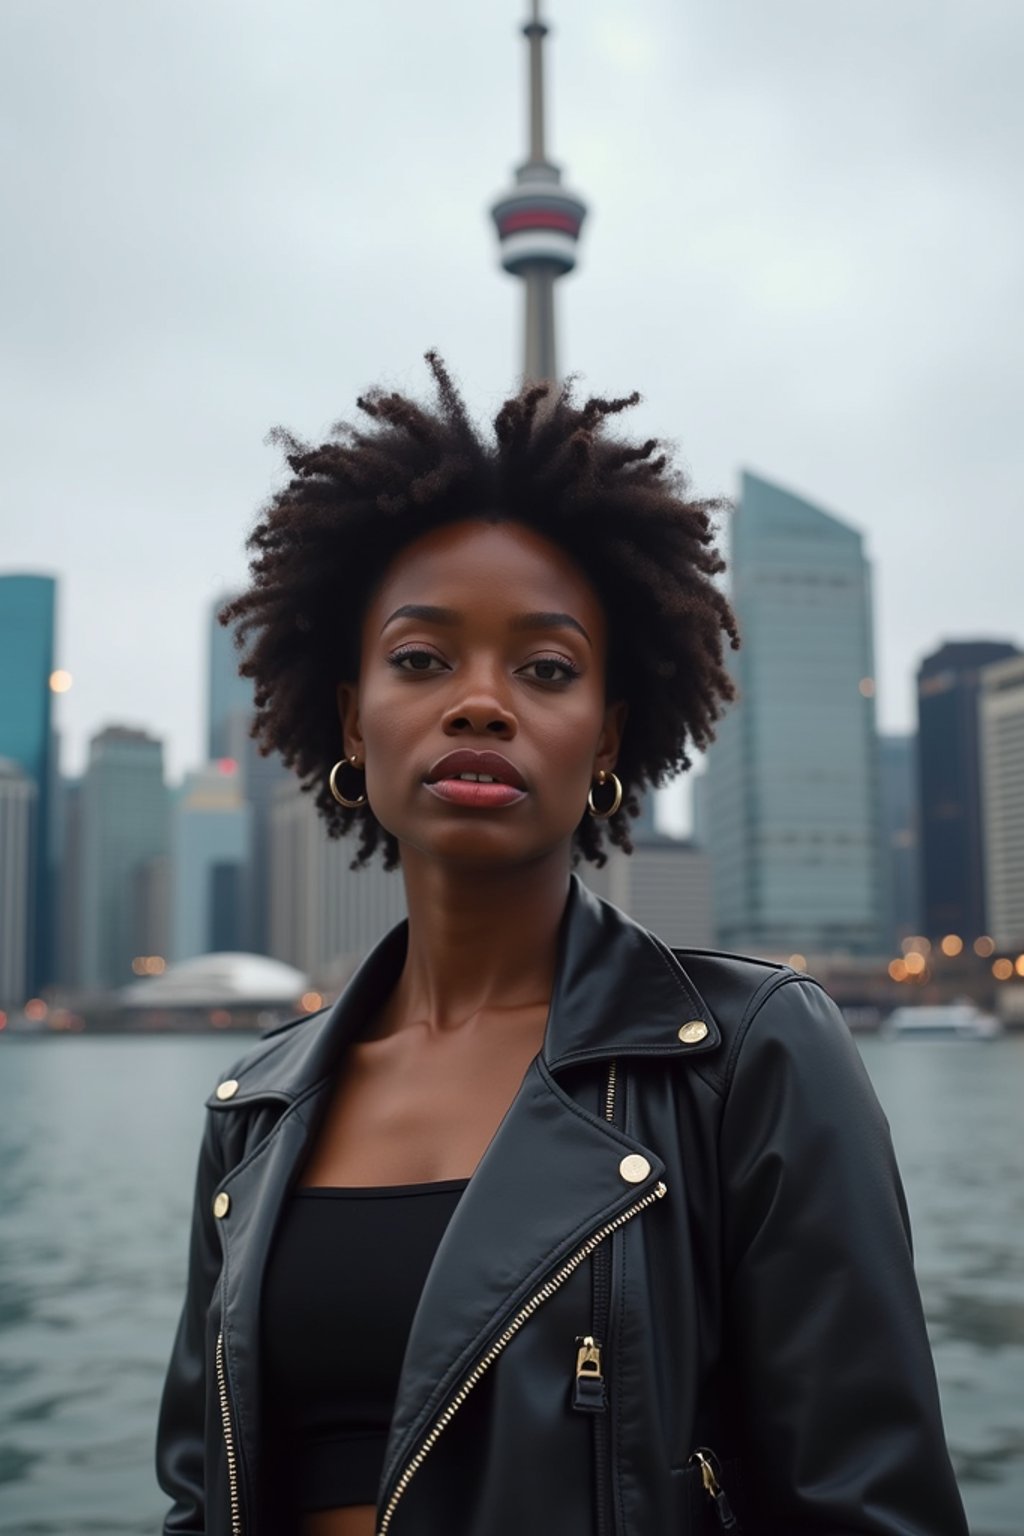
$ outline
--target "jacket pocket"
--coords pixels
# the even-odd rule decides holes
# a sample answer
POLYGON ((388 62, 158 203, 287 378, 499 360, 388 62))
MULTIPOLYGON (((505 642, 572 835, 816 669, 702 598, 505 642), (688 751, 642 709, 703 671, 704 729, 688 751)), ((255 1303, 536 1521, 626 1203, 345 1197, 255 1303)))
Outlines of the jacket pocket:
POLYGON ((696 1459, 684 1468, 673 1468, 674 1501, 680 1536, 757 1536, 757 1529, 750 1525, 743 1500, 743 1480, 739 1462, 733 1458, 720 1463, 714 1452, 703 1446, 697 1448, 709 1466, 705 1467, 696 1459), (708 1467, 714 1481, 711 1487, 708 1477, 708 1467))

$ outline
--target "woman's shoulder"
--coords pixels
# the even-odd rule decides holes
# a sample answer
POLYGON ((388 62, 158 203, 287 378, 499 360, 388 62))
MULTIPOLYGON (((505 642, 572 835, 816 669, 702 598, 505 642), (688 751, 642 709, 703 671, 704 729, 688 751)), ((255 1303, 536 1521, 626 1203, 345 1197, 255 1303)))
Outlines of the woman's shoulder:
POLYGON ((722 1048, 706 1061, 707 1071, 723 1089, 729 1087, 741 1057, 749 1061, 752 1056, 775 1057, 792 1053, 843 1055, 857 1051, 839 1007, 821 983, 812 976, 787 964, 732 952, 691 948, 673 948, 672 953, 718 1023, 722 1048))
POLYGON ((294 1097, 296 1066, 306 1055, 310 1047, 322 1034, 331 1011, 329 1006, 312 1013, 305 1013, 276 1023, 265 1030, 218 1078, 207 1099, 207 1108, 234 1107, 258 1097, 294 1097))

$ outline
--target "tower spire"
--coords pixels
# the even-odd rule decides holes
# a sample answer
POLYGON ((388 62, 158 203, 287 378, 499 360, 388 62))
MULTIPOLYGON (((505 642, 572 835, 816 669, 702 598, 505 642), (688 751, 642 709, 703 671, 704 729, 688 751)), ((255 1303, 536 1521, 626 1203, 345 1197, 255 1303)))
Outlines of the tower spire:
POLYGON ((540 0, 531 0, 532 16, 523 29, 529 45, 530 75, 530 136, 529 163, 542 165, 546 163, 544 136, 545 121, 544 116, 543 41, 549 30, 540 17, 540 0))
POLYGON ((525 308, 523 374, 526 381, 558 380, 554 302, 554 280, 572 270, 576 263, 576 246, 586 211, 585 203, 561 185, 561 169, 547 158, 545 137, 544 40, 549 30, 540 13, 540 0, 530 0, 530 16, 522 29, 529 47, 529 148, 527 160, 516 170, 514 186, 493 205, 492 212, 499 238, 502 266, 524 282, 525 308))

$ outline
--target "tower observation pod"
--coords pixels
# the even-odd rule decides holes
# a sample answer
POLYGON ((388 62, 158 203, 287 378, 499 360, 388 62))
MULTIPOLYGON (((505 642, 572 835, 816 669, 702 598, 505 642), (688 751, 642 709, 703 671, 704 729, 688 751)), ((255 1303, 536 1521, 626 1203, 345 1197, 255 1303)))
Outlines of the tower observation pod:
POLYGON ((492 215, 497 229, 503 268, 523 280, 525 293, 524 381, 558 381, 553 293, 555 280, 573 269, 576 263, 576 246, 587 208, 580 198, 561 185, 561 169, 548 160, 545 147, 543 45, 548 29, 540 16, 540 0, 531 0, 531 18, 522 28, 529 45, 529 153, 526 162, 516 170, 513 187, 493 204, 492 215))

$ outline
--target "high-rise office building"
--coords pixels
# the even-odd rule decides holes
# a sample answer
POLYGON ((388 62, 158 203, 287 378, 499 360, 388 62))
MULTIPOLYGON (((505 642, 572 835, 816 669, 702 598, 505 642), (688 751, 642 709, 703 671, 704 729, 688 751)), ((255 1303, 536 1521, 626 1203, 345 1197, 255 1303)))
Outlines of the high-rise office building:
POLYGON ((34 885, 32 862, 35 848, 34 825, 38 797, 35 783, 18 764, 7 758, 0 758, 0 1008, 5 1009, 24 1003, 32 991, 31 916, 31 897, 34 885))
POLYGON ((918 728, 918 795, 920 827, 922 913, 925 933, 934 938, 955 934, 968 943, 987 932, 984 841, 982 819, 978 700, 982 668, 1017 655, 1017 648, 1008 642, 980 641, 948 642, 923 660, 917 674, 918 728))
POLYGON ((166 934, 159 946, 137 902, 141 872, 148 861, 167 855, 169 836, 169 800, 164 775, 162 743, 139 729, 110 725, 89 742, 89 757, 81 788, 81 985, 97 989, 117 986, 132 980, 132 960, 140 954, 166 953, 166 934))
POLYGON ((1018 656, 981 670, 980 727, 982 804, 985 839, 986 914, 989 933, 999 948, 1024 951, 1024 656, 1018 656))
POLYGON ((498 233, 503 267, 522 280, 524 287, 524 380, 558 380, 554 302, 555 282, 575 267, 577 242, 586 212, 585 204, 561 184, 561 169, 548 158, 546 143, 543 45, 548 29, 540 15, 540 0, 531 0, 531 15, 523 30, 529 45, 529 146, 527 159, 516 172, 514 185, 491 209, 498 233))
POLYGON ((752 474, 745 473, 731 529, 731 595, 745 644, 731 662, 739 696, 726 712, 708 756, 709 835, 716 935, 722 947, 759 953, 881 953, 884 942, 870 571, 859 532, 816 506, 752 474))
POLYGON ((710 862, 707 852, 688 841, 662 835, 637 838, 634 832, 634 851, 628 855, 616 848, 609 850, 606 864, 600 868, 584 862, 577 867, 582 881, 597 894, 611 901, 636 922, 656 933, 665 943, 678 947, 707 948, 713 944, 710 862))
POLYGON ((56 924, 52 911, 53 883, 52 809, 56 768, 51 716, 51 678, 54 662, 56 583, 53 577, 35 574, 0 574, 0 756, 14 762, 34 785, 36 793, 30 860, 31 877, 28 898, 29 991, 35 991, 51 979, 56 924))
POLYGON ((76 988, 81 982, 82 927, 81 920, 81 779, 60 778, 58 791, 59 813, 59 876, 55 906, 57 915, 57 953, 54 973, 56 981, 63 987, 76 988))
POLYGON ((302 793, 295 778, 279 786, 272 811, 270 930, 272 956, 295 966, 321 983, 340 979, 406 912, 404 886, 400 871, 386 871, 378 859, 365 868, 350 869, 356 845, 353 839, 330 840, 310 796, 302 793))
POLYGON ((207 717, 207 752, 210 762, 237 756, 240 745, 246 738, 253 712, 253 684, 238 673, 239 654, 235 647, 233 632, 220 624, 217 615, 222 607, 237 594, 225 592, 212 603, 208 616, 207 717))
POLYGON ((705 770, 690 775, 691 811, 692 828, 691 839, 696 847, 706 848, 709 840, 709 817, 710 811, 708 791, 708 774, 705 770))
POLYGON ((880 785, 884 881, 887 899, 885 909, 889 948, 898 953, 900 941, 920 933, 922 924, 920 899, 917 796, 916 742, 915 736, 891 734, 879 737, 880 785))
POLYGON ((279 786, 290 782, 293 776, 277 754, 263 756, 250 734, 254 710, 252 682, 238 675, 239 654, 234 645, 233 633, 219 624, 215 615, 233 594, 223 593, 214 603, 209 616, 209 652, 207 737, 212 760, 228 760, 239 767, 241 793, 249 808, 247 828, 248 848, 237 882, 240 947, 258 953, 270 952, 270 855, 272 806, 279 786))
POLYGON ((243 799, 239 767, 232 759, 223 758, 187 775, 173 806, 171 841, 171 882, 172 894, 170 956, 175 962, 212 952, 237 951, 243 948, 243 881, 249 853, 250 808, 243 799))

